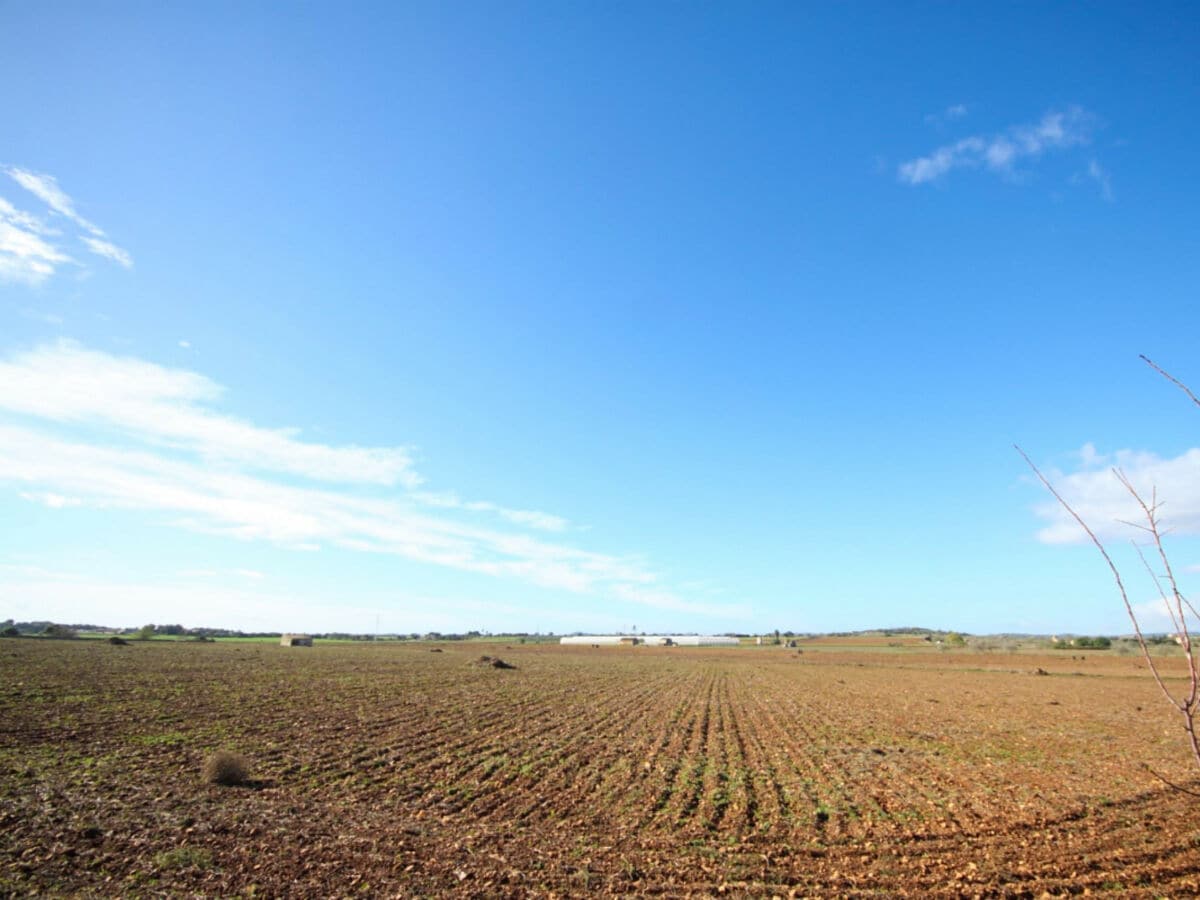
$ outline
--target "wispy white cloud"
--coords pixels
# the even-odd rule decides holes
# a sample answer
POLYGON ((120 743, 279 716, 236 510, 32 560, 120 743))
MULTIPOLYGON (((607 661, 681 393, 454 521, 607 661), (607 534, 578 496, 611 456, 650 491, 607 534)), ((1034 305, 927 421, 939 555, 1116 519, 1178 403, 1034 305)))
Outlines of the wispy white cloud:
POLYGON ((219 578, 223 576, 230 576, 257 581, 266 577, 264 573, 255 570, 240 568, 226 571, 222 570, 198 568, 180 570, 176 573, 178 577, 189 579, 202 579, 219 578))
POLYGON ((1114 198, 1111 182, 1111 177, 1107 171, 1094 159, 1089 161, 1087 172, 1088 177, 1097 183, 1101 191, 1101 195, 1106 200, 1111 202, 1114 198))
POLYGON ((59 326, 63 325, 65 321, 64 317, 58 314, 30 308, 21 308, 20 313, 23 317, 49 325, 55 326, 59 326))
POLYGON ((220 399, 222 388, 204 376, 135 359, 86 350, 73 342, 63 341, 0 362, 0 409, 64 423, 88 423, 116 428, 139 439, 189 450, 211 460, 221 460, 323 480, 416 486, 420 482, 405 448, 334 447, 299 440, 294 431, 262 428, 212 410, 205 405, 220 399))
POLYGON ((21 492, 20 496, 25 500, 56 509, 79 506, 84 502, 78 498, 50 492, 43 493, 21 492))
POLYGON ((0 196, 0 281, 14 281, 38 285, 53 274, 59 266, 72 262, 71 258, 51 242, 54 233, 35 217, 16 208, 0 196))
POLYGON ((133 264, 132 258, 128 252, 105 240, 85 235, 82 239, 85 245, 96 255, 107 258, 126 268, 132 268, 133 264))
POLYGON ((1089 143, 1094 124, 1093 117, 1077 106, 1065 110, 1048 112, 1037 123, 1014 126, 1001 133, 988 136, 972 135, 938 148, 926 155, 901 163, 897 169, 899 180, 912 186, 936 181, 955 169, 982 169, 1007 176, 1013 176, 1020 161, 1032 161, 1051 151, 1063 150, 1089 143))
MULTIPOLYGON (((1148 501, 1154 489, 1164 502, 1160 511, 1163 527, 1181 534, 1200 534, 1200 449, 1194 448, 1176 457, 1164 459, 1155 454, 1142 451, 1122 450, 1103 458, 1092 447, 1082 469, 1069 473, 1051 471, 1047 476, 1067 501, 1102 539, 1135 537, 1139 534, 1125 522, 1144 523, 1144 514, 1113 472, 1112 466, 1121 471, 1148 501), (1112 467, 1093 468, 1098 458, 1110 462, 1112 467)), ((1076 543, 1088 540, 1077 523, 1052 499, 1037 505, 1035 513, 1049 524, 1037 533, 1040 541, 1051 544, 1076 543)))
POLYGON ((927 114, 924 119, 928 124, 940 126, 945 123, 957 120, 965 117, 969 111, 967 104, 958 103, 950 106, 939 112, 927 114))
POLYGON ((404 448, 337 447, 305 442, 295 432, 263 428, 212 409, 223 393, 219 385, 200 374, 89 350, 67 341, 0 361, 0 409, 9 413, 9 423, 0 420, 0 483, 12 484, 34 501, 54 505, 53 496, 91 507, 138 511, 156 516, 162 524, 297 549, 337 548, 390 555, 465 572, 518 580, 552 589, 701 614, 729 614, 732 608, 692 603, 661 584, 658 576, 635 561, 544 540, 522 531, 483 527, 452 514, 486 512, 515 527, 559 532, 568 526, 560 517, 415 490, 420 481, 404 448), (345 484, 390 489, 374 496, 345 484))
POLYGON ((104 232, 76 212, 72 199, 61 189, 53 176, 36 173, 16 167, 10 167, 5 170, 13 180, 40 199, 55 212, 72 221, 94 236, 104 236, 104 232))
MULTIPOLYGON (((60 245, 61 231, 50 227, 40 218, 17 208, 5 198, 0 197, 0 279, 37 284, 49 277, 63 264, 77 263, 60 245)), ((110 241, 104 231, 77 212, 72 198, 63 191, 54 177, 9 165, 0 169, 18 185, 42 201, 54 215, 75 225, 81 233, 76 236, 90 252, 127 268, 132 268, 133 260, 128 252, 110 241)))
POLYGON ((441 493, 421 492, 413 495, 413 499, 430 507, 492 513, 512 523, 546 531, 559 532, 567 530, 570 524, 568 520, 558 516, 534 510, 512 509, 504 507, 485 501, 465 501, 460 499, 453 493, 441 493))

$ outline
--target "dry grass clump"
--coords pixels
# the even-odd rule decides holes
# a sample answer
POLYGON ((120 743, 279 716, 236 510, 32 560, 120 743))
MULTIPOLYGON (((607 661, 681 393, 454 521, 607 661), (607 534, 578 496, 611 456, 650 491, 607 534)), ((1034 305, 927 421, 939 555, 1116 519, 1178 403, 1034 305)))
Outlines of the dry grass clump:
POLYGON ((209 783, 226 786, 236 786, 246 784, 248 777, 248 764, 245 758, 237 754, 227 751, 217 751, 210 755, 205 761, 203 768, 203 780, 209 783))

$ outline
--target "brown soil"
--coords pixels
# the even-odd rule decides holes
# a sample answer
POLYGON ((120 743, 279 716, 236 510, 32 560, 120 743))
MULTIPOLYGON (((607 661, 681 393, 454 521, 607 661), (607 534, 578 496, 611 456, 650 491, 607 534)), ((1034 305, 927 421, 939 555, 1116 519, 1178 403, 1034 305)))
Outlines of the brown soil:
POLYGON ((514 648, 520 671, 495 679, 467 646, 431 656, 422 644, 319 645, 309 654, 263 644, 150 642, 117 649, 98 641, 27 641, 0 645, 0 894, 70 895, 467 896, 487 897, 634 893, 667 896, 1034 896, 1089 892, 1133 896, 1193 896, 1200 892, 1200 817, 1194 799, 1164 787, 1142 764, 1179 783, 1197 785, 1177 725, 1137 658, 955 652, 807 644, 803 658, 786 649, 514 648), (199 776, 205 757, 225 747, 244 755, 258 780, 243 788, 205 784, 199 776))

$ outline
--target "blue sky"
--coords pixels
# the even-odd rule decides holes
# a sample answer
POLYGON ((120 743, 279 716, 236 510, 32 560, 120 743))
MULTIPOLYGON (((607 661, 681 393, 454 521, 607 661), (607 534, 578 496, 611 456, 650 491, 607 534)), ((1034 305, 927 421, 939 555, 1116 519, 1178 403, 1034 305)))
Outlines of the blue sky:
MULTIPOLYGON (((0 451, 0 617, 313 630, 830 630, 913 624, 977 631, 1128 631, 1102 561, 1058 515, 1011 446, 1019 441, 1125 558, 1127 504, 1107 469, 1118 462, 1140 486, 1158 485, 1184 587, 1200 563, 1200 411, 1136 359, 1143 352, 1195 386, 1198 104, 1200 16, 1189 5, 610 4, 104 5, 0 4, 0 451)), ((1134 602, 1153 602, 1154 583, 1133 570, 1134 602)))

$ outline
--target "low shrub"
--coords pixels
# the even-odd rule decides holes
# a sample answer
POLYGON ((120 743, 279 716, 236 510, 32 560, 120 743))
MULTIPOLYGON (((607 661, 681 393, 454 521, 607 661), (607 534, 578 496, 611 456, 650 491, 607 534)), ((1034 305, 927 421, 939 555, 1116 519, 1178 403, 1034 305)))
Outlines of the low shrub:
POLYGON ((203 780, 209 783, 225 786, 236 786, 245 784, 248 777, 248 764, 245 758, 237 754, 227 751, 217 751, 209 756, 205 761, 203 768, 203 780))

